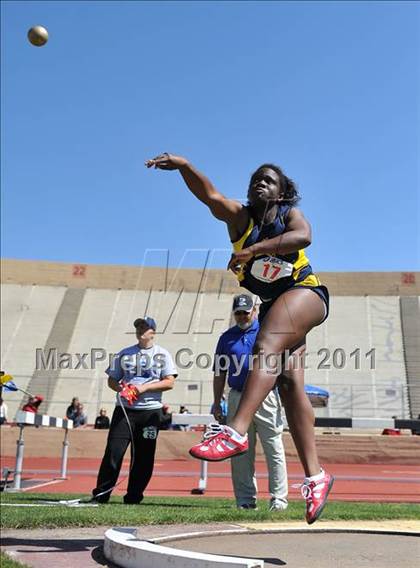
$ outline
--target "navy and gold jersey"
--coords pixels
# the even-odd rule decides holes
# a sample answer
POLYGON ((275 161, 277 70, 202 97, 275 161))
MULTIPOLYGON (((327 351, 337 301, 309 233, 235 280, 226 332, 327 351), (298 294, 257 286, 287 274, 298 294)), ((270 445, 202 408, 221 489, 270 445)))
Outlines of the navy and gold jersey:
MULTIPOLYGON (((288 289, 296 285, 314 287, 320 286, 320 281, 314 274, 303 249, 296 252, 284 255, 275 254, 271 255, 265 254, 255 256, 247 263, 242 271, 237 274, 239 284, 254 294, 258 295, 263 301, 268 301, 277 297, 288 289)), ((232 243, 235 253, 263 240, 273 238, 285 232, 288 215, 292 207, 286 204, 279 204, 277 218, 270 224, 257 225, 251 216, 246 230, 240 239, 232 243)))

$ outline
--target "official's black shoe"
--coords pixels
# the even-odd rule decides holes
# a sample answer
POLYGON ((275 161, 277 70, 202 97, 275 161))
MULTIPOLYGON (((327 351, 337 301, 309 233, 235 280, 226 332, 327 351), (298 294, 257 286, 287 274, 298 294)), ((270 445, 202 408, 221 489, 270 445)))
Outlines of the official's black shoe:
POLYGON ((91 501, 91 502, 96 503, 102 504, 106 504, 110 501, 109 500, 110 497, 105 495, 96 497, 98 496, 93 495, 91 501))
POLYGON ((126 496, 124 496, 123 500, 124 504, 135 505, 136 505, 140 504, 143 499, 144 498, 137 499, 133 499, 126 496))

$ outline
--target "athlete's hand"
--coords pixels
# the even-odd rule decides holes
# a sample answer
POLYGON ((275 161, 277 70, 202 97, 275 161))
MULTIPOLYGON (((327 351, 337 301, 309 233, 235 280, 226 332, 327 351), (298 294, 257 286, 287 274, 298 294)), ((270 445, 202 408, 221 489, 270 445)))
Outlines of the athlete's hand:
POLYGON ((250 247, 237 252, 233 253, 227 267, 228 270, 232 270, 236 274, 242 271, 245 265, 254 255, 254 254, 250 247))
POLYGON ((176 170, 189 163, 186 158, 167 153, 164 153, 154 158, 147 160, 145 163, 146 167, 149 168, 154 167, 155 169, 172 170, 176 170))
POLYGON ((213 408, 213 413, 212 413, 215 419, 218 423, 221 423, 223 419, 223 416, 222 409, 220 404, 216 405, 216 403, 213 408))

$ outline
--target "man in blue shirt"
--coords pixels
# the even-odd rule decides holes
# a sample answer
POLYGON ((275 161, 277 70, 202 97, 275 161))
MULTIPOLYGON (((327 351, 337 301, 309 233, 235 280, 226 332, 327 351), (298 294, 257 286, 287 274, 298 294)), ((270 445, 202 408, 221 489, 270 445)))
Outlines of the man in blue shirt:
POLYGON ((127 491, 123 502, 127 504, 139 504, 143 499, 143 493, 147 486, 153 473, 155 453, 158 433, 162 417, 162 392, 173 388, 177 372, 171 356, 167 350, 154 343, 156 324, 154 318, 147 317, 134 320, 138 343, 119 352, 113 363, 106 371, 108 378, 108 386, 117 393, 115 409, 112 418, 105 453, 99 470, 96 488, 92 492, 95 501, 105 503, 109 500, 112 490, 116 485, 125 452, 129 444, 132 444, 132 456, 127 491), (136 395, 128 400, 123 396, 127 384, 136 395))
MULTIPOLYGON (((287 509, 288 483, 283 443, 281 437, 283 426, 281 415, 281 401, 276 387, 268 395, 259 408, 254 417, 248 432, 249 449, 247 453, 231 458, 231 467, 233 487, 238 508, 256 509, 257 485, 255 473, 255 449, 257 432, 264 451, 269 476, 270 510, 275 511, 287 509)), ((253 300, 249 295, 242 294, 235 297, 233 303, 233 316, 236 324, 221 335, 216 348, 213 386, 214 392, 213 415, 220 424, 223 420, 221 403, 227 378, 230 389, 228 397, 228 421, 235 415, 252 360, 252 353, 259 327, 253 300)))

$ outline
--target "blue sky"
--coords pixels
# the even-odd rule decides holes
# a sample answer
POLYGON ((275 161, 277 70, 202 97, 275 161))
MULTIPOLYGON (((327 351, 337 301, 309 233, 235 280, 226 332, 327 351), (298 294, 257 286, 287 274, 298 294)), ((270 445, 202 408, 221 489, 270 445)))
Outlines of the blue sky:
POLYGON ((229 256, 229 242, 224 224, 213 219, 205 208, 188 193, 177 173, 145 170, 143 160, 165 150, 187 156, 227 196, 244 200, 249 176, 260 163, 276 162, 298 183, 303 199, 300 206, 313 226, 313 243, 307 252, 315 271, 376 270, 420 270, 419 211, 419 38, 420 4, 412 2, 64 2, 2 2, 2 257, 114 264, 164 264, 164 252, 144 253, 148 249, 170 249, 170 265, 201 266, 208 248, 216 250, 209 265, 223 268, 229 256), (28 27, 39 23, 49 28, 50 40, 44 48, 33 48, 25 38, 28 27))

